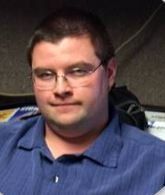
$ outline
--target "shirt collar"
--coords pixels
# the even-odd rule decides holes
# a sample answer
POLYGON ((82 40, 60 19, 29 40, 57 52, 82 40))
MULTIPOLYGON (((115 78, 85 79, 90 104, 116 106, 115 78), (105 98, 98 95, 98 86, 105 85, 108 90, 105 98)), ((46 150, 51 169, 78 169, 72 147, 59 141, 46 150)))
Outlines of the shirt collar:
POLYGON ((26 127, 26 123, 31 123, 31 120, 35 120, 35 122, 28 130, 28 127, 25 133, 21 138, 19 141, 17 146, 21 148, 27 149, 30 150, 34 148, 40 148, 44 146, 45 145, 44 138, 44 118, 43 120, 42 116, 38 116, 40 117, 36 117, 32 119, 28 119, 25 124, 25 129, 26 127))
POLYGON ((123 143, 120 136, 120 128, 119 117, 117 113, 116 112, 106 128, 103 130, 101 134, 91 146, 84 154, 84 155, 102 165, 110 167, 117 167, 119 157, 123 144, 123 143))
MULTIPOLYGON (((89 149, 84 152, 83 155, 96 162, 104 166, 113 167, 117 167, 117 164, 121 149, 123 144, 120 135, 120 128, 119 117, 117 113, 115 111, 112 118, 107 126, 102 132, 100 135, 94 142, 89 149)), ((44 120, 42 116, 38 117, 36 117, 36 121, 35 124, 30 127, 25 133, 19 141, 18 143, 18 147, 19 147, 29 150, 36 148, 45 148, 44 135, 44 120)), ((29 123, 28 120, 27 123, 29 123)))

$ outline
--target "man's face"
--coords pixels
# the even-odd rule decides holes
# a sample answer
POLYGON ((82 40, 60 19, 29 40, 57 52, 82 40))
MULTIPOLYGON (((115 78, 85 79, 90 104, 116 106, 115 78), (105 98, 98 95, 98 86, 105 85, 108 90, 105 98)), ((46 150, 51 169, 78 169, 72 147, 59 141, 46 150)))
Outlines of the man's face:
MULTIPOLYGON (((36 98, 37 103, 41 112, 45 118, 48 124, 50 124, 54 129, 71 127, 74 128, 82 126, 86 128, 92 124, 97 126, 106 121, 108 116, 108 92, 114 82, 115 68, 112 62, 112 65, 110 65, 106 68, 100 66, 95 72, 90 75, 84 85, 79 86, 76 82, 76 87, 72 87, 68 81, 62 76, 58 76, 56 85, 55 82, 53 89, 45 90, 39 89, 34 83, 34 91, 36 98)), ((64 75, 67 69, 74 66, 75 67, 81 64, 90 64, 96 67, 100 64, 100 60, 95 54, 95 52, 90 40, 87 36, 83 36, 79 37, 67 37, 56 43, 52 43, 44 41, 37 44, 34 48, 32 55, 32 70, 41 69, 51 70, 59 75, 64 75)))

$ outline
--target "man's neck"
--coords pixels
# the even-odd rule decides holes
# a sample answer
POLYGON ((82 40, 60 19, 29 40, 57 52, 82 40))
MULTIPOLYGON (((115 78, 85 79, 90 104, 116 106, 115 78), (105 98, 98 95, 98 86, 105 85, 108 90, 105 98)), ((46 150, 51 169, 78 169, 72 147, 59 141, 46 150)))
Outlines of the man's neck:
MULTIPOLYGON (((66 136, 58 133, 54 130, 50 129, 46 124, 45 141, 48 147, 54 158, 57 158, 65 154, 78 154, 82 153, 89 148, 89 147, 98 136, 101 132, 103 128, 100 128, 95 130, 91 130, 85 133, 79 135, 75 135, 71 137, 66 136)), ((72 136, 72 133, 71 134, 72 136)))

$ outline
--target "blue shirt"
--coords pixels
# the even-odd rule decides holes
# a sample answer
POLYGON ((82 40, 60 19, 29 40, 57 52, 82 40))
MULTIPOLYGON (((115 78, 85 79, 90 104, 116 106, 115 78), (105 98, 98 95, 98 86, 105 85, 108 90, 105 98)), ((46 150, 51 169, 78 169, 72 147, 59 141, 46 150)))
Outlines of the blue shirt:
POLYGON ((22 121, 0 124, 0 192, 6 195, 153 195, 163 187, 165 183, 165 143, 162 141, 136 128, 119 122, 117 113, 107 127, 84 154, 70 155, 64 155, 54 160, 44 141, 44 120, 41 116, 22 121))

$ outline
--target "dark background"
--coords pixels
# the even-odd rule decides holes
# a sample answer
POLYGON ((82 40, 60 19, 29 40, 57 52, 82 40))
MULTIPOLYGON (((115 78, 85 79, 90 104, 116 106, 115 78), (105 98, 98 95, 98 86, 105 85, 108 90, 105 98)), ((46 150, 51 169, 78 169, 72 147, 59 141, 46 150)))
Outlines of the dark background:
MULTIPOLYGON (((21 94, 30 93, 32 92, 30 79, 28 78, 30 69, 26 61, 26 45, 35 27, 47 14, 64 5, 71 5, 84 8, 92 11, 99 15, 107 25, 112 37, 114 45, 116 49, 125 41, 138 31, 145 22, 158 7, 163 2, 160 0, 125 0, 121 1, 113 0, 55 0, 12 0, 8 1, 4 0, 0 0, 0 78, 0 93, 21 94)), ((165 89, 164 87, 165 81, 164 77, 165 73, 165 3, 164 3, 150 22, 140 34, 116 54, 118 65, 117 85, 127 85, 128 87, 140 100, 144 104, 150 105, 165 106, 165 89)))

